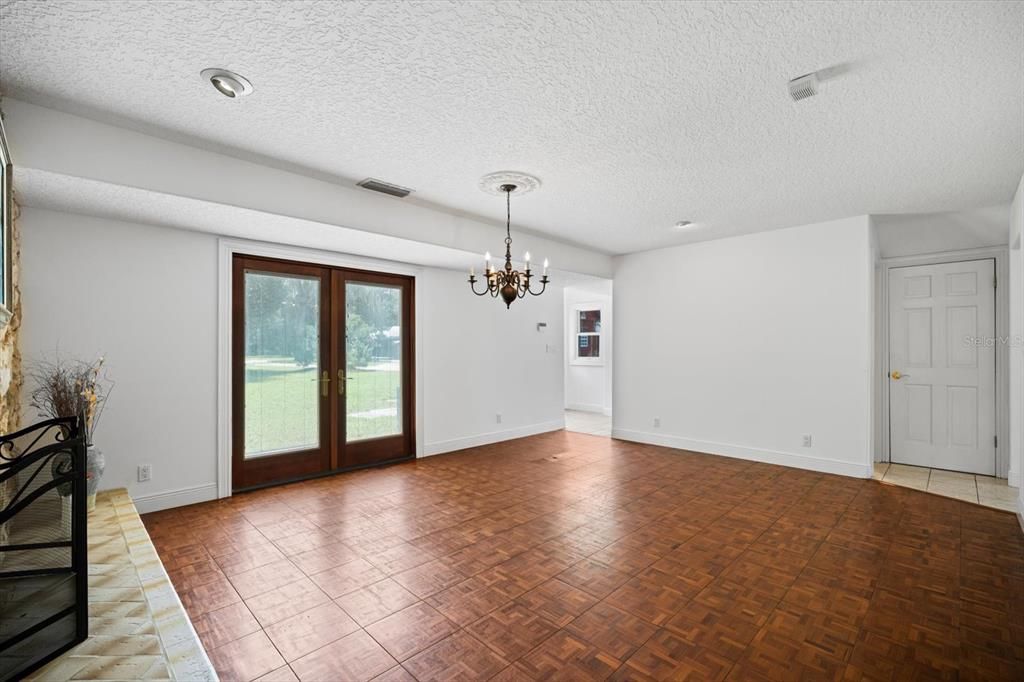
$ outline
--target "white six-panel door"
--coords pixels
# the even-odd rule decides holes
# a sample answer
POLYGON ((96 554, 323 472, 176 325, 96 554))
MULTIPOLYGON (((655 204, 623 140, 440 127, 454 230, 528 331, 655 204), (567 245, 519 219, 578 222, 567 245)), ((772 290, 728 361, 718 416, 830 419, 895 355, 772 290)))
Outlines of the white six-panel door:
POLYGON ((994 260, 981 260, 890 269, 889 290, 889 367, 891 462, 989 475, 995 475, 995 319, 994 260))

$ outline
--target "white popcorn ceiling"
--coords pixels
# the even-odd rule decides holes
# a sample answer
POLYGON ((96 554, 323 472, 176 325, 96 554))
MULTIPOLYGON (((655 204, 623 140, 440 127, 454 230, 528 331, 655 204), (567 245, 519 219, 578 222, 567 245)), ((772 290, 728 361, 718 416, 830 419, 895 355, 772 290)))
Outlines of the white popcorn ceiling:
POLYGON ((1024 5, 1020 2, 808 2, 804 3, 590 2, 54 2, 1 0, 0 10, 0 85, 12 96, 208 146, 267 157, 278 163, 351 182, 370 176, 417 190, 411 198, 499 222, 504 203, 478 190, 479 177, 499 169, 537 174, 544 186, 512 204, 515 225, 614 254, 867 213, 932 212, 1006 203, 1024 170, 1024 5), (198 78, 204 67, 230 68, 252 80, 256 91, 244 100, 230 101, 198 78), (841 64, 847 72, 822 84, 820 96, 794 104, 785 90, 790 77, 841 64), (672 228, 681 218, 701 224, 685 232, 672 228))

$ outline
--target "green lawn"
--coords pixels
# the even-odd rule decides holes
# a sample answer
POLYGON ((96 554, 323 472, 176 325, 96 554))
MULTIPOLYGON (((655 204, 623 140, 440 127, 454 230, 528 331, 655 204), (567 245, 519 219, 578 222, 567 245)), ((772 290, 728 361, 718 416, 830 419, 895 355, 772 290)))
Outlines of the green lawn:
MULTIPOLYGON (((305 447, 315 447, 318 441, 319 411, 326 401, 321 398, 319 376, 315 369, 299 369, 287 363, 270 361, 258 364, 249 364, 246 373, 245 437, 247 454, 305 447)), ((400 433, 401 425, 398 410, 400 402, 400 374, 398 369, 352 370, 346 383, 347 433, 348 441, 400 433)), ((330 391, 337 391, 335 378, 330 385, 330 391)))

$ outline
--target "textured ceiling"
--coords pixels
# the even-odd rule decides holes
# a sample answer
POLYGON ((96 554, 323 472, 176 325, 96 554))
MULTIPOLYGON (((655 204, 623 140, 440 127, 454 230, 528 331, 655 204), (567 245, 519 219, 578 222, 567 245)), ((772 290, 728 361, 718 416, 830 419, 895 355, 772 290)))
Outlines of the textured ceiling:
POLYGON ((937 212, 1007 202, 1024 169, 1024 4, 1018 2, 810 2, 804 3, 448 2, 50 2, 0 0, 0 86, 18 98, 247 154, 349 181, 371 176, 416 189, 415 200, 494 219, 504 211, 500 201, 476 188, 480 175, 509 168, 539 175, 545 185, 512 207, 517 225, 616 254, 863 213, 937 212), (254 82, 254 95, 235 102, 221 96, 197 76, 211 65, 234 69, 254 82), (785 92, 787 79, 813 70, 839 66, 818 97, 794 104, 785 92), (685 232, 670 228, 680 218, 701 224, 685 232))

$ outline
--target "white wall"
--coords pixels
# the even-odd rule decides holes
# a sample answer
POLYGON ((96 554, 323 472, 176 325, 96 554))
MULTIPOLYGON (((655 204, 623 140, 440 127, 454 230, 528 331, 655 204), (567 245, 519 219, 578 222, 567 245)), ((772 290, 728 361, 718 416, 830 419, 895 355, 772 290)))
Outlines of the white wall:
POLYGON ((549 286, 545 294, 516 301, 509 310, 499 300, 471 295, 464 273, 428 268, 417 278, 417 300, 420 310, 417 332, 422 351, 424 454, 434 454, 564 427, 562 361, 558 340, 562 333, 562 288, 549 286), (541 321, 548 326, 538 330, 541 321))
POLYGON ((1009 329, 1010 345, 1009 349, 1010 389, 1009 413, 1010 417, 1010 468, 1014 475, 1009 484, 1021 487, 1018 509, 1024 527, 1024 242, 1024 178, 1022 178, 1013 199, 1009 224, 1010 287, 1009 300, 1009 329))
POLYGON ((873 332, 873 266, 869 217, 865 216, 625 256, 616 259, 614 294, 616 338, 613 433, 620 438, 856 476, 871 475, 871 428, 873 332), (813 447, 802 447, 802 434, 813 435, 813 447))
POLYGON ((564 290, 564 329, 560 346, 564 348, 565 366, 565 408, 599 413, 612 415, 613 332, 612 281, 602 280, 593 283, 567 286, 564 290), (603 365, 573 364, 575 321, 575 309, 577 305, 593 306, 602 310, 601 354, 603 365))
MULTIPOLYGON (((467 270, 487 250, 498 253, 503 231, 504 205, 496 198, 492 223, 423 204, 416 195, 400 200, 343 183, 285 170, 8 98, 4 100, 5 124, 14 162, 19 170, 19 195, 33 206, 254 239, 382 257, 402 244, 424 250, 432 247, 465 252, 467 270)), ((608 255, 515 229, 515 250, 532 252, 539 259, 549 258, 553 267, 600 276, 609 276, 612 262, 608 255)), ((476 192, 476 177, 469 178, 466 192, 476 192)), ((413 262, 417 255, 402 258, 413 262)))
POLYGON ((1010 208, 1007 204, 991 206, 960 211, 919 214, 883 214, 871 216, 876 227, 880 255, 884 258, 918 255, 995 246, 1006 246, 1006 229, 1010 208))
MULTIPOLYGON (((116 382, 96 434, 97 446, 105 452, 107 469, 101 488, 129 487, 134 496, 189 489, 197 497, 215 497, 216 457, 217 240, 210 235, 141 226, 27 208, 20 213, 23 313, 21 348, 27 366, 58 351, 66 357, 88 359, 104 354, 110 375, 116 382), (138 463, 152 463, 154 479, 148 484, 135 484, 138 463)), ((36 415, 26 408, 23 421, 31 421, 36 415)))
MULTIPOLYGON (((218 239, 212 235, 25 207, 21 214, 23 302, 22 350, 27 362, 58 349, 67 356, 89 358, 103 352, 116 384, 97 434, 97 442, 107 455, 107 470, 101 488, 127 487, 143 512, 215 498, 217 478, 217 297, 218 239), (153 479, 147 483, 136 483, 137 464, 152 463, 153 479)), ((472 297, 462 272, 409 266, 417 276, 418 339, 421 349, 417 380, 420 454, 431 454, 562 427, 563 390, 560 353, 545 353, 545 338, 561 335, 562 293, 558 286, 539 298, 516 302, 510 311, 493 299, 472 297), (546 333, 535 329, 538 321, 548 322, 546 333)))

